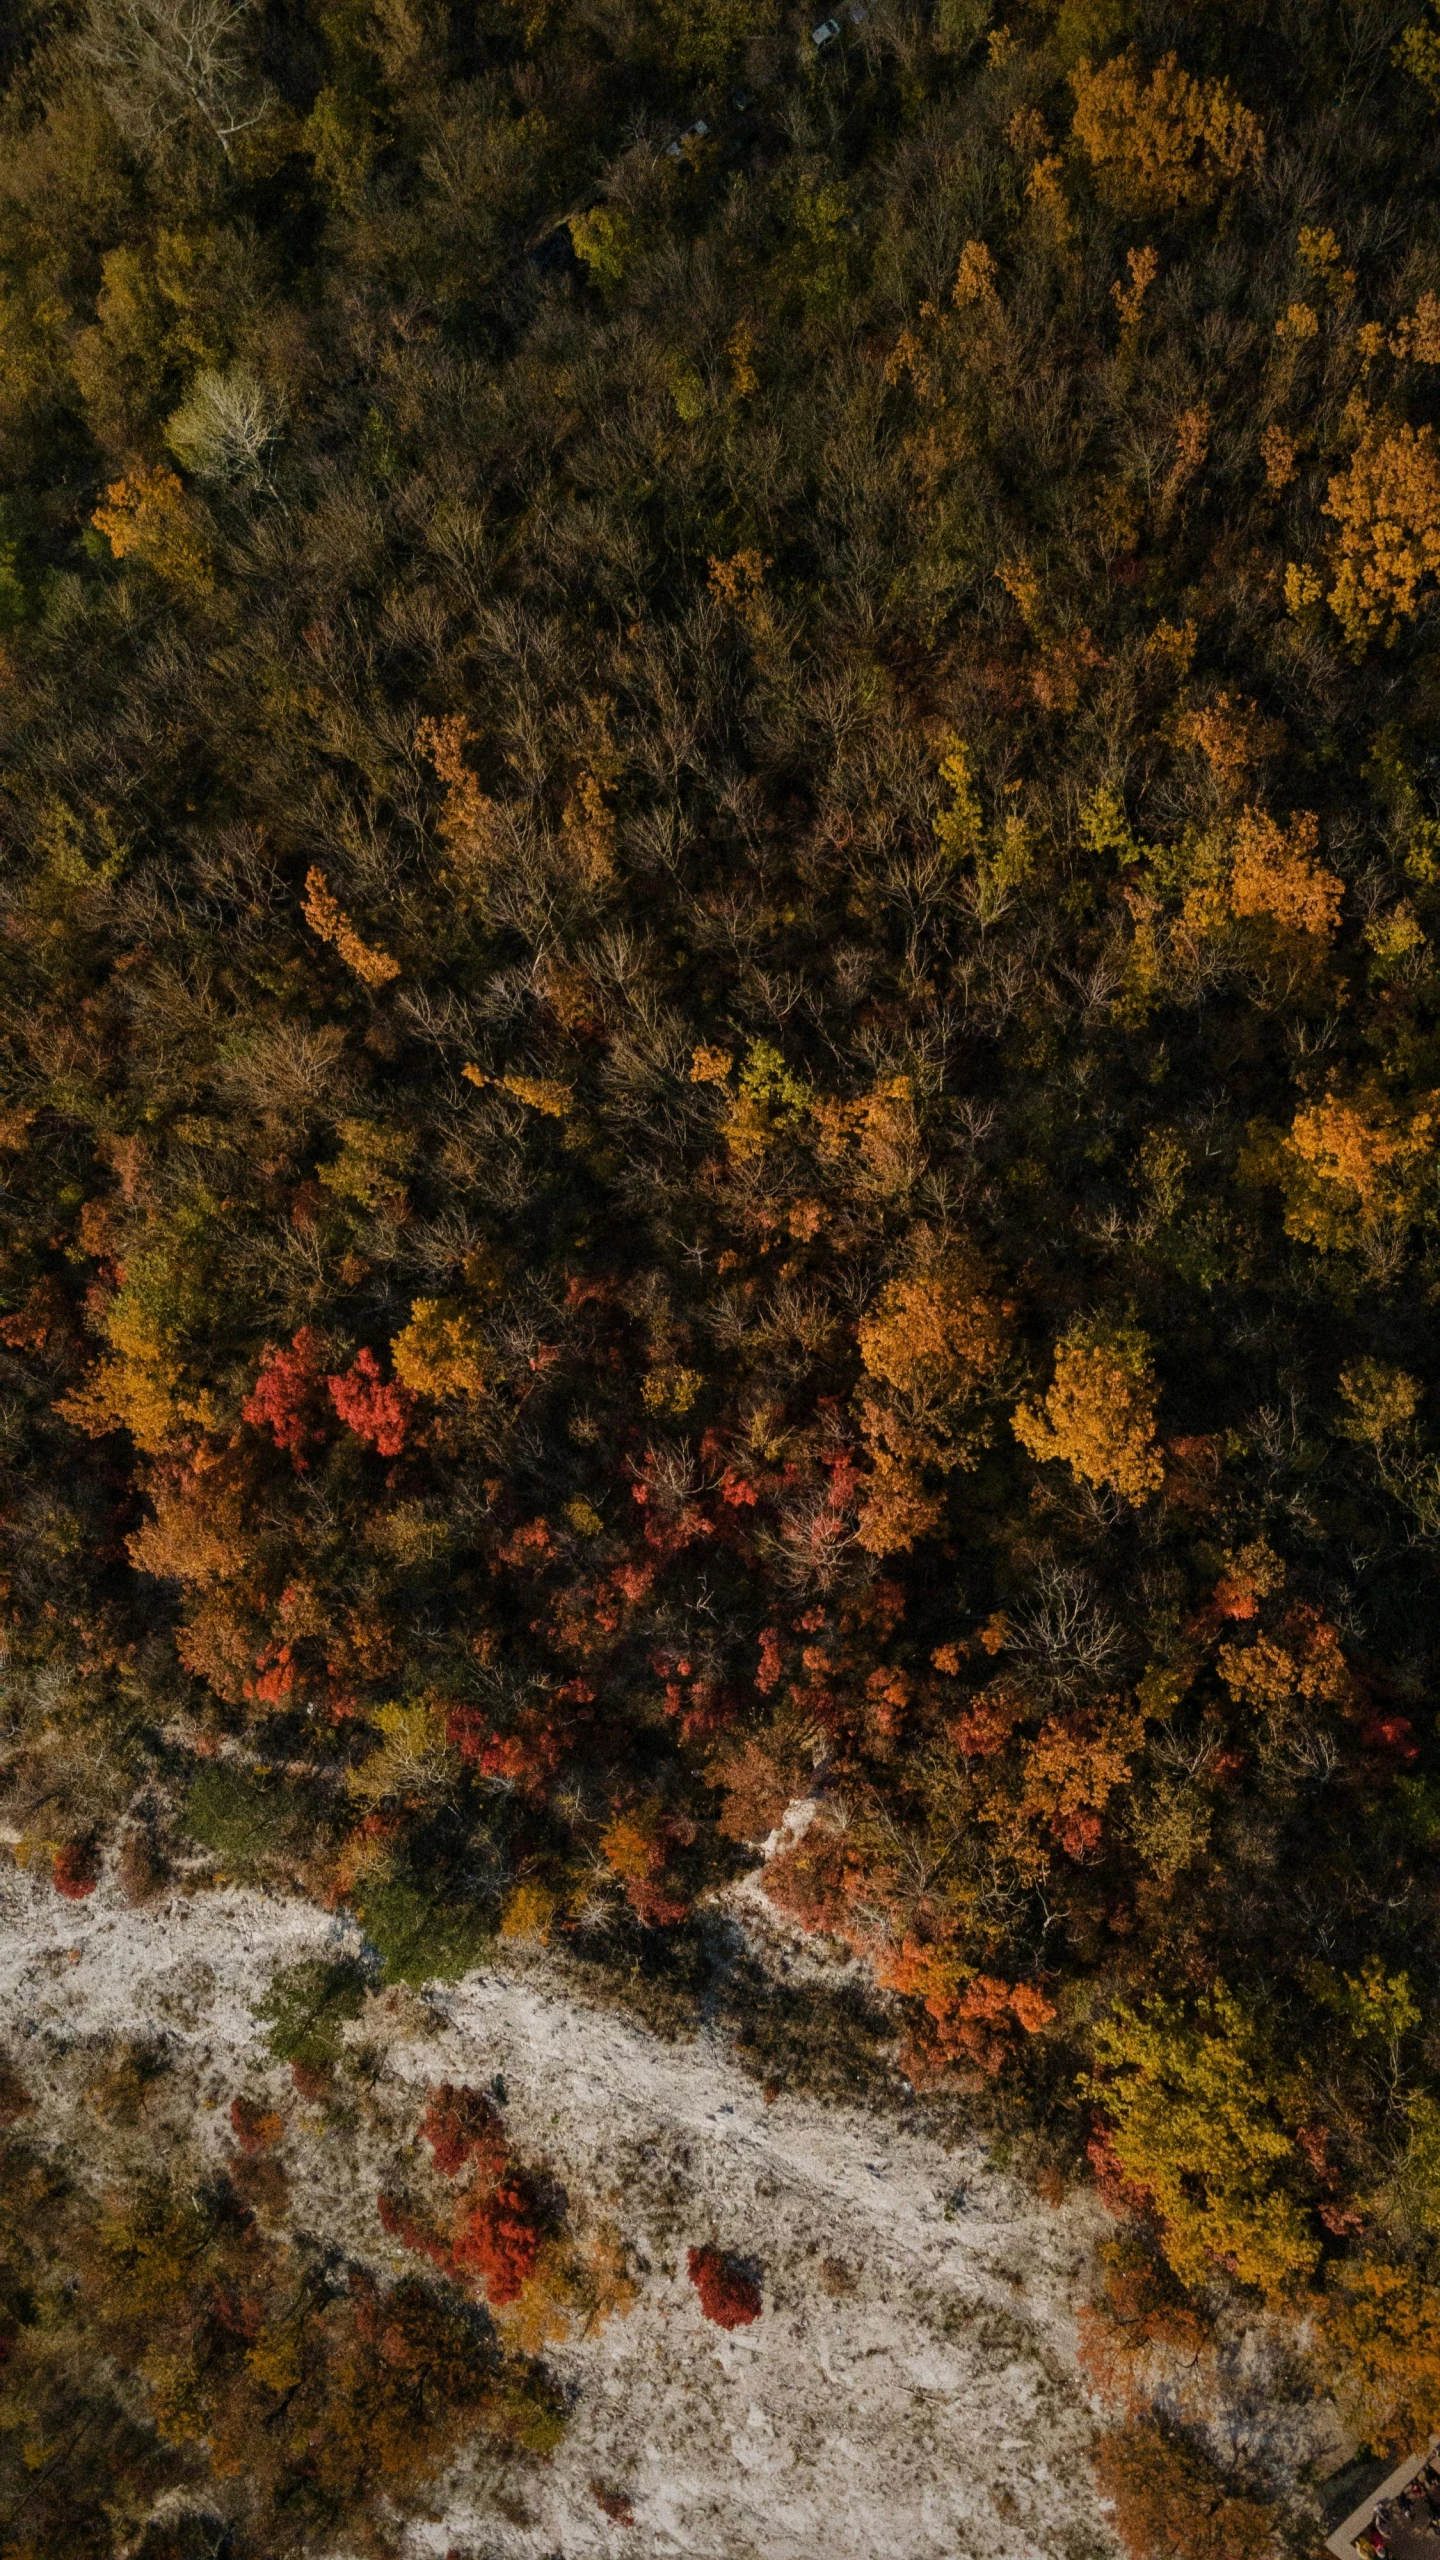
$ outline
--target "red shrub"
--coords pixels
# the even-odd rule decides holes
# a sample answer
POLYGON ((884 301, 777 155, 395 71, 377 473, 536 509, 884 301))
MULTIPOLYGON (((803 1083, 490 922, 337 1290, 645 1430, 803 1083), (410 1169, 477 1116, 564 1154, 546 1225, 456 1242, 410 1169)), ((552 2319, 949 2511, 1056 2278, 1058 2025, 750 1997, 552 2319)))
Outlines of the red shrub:
POLYGON ((763 2306, 760 2288, 735 2260, 713 2245, 689 2249, 687 2263, 689 2277, 698 2294, 705 2317, 728 2331, 760 2318, 763 2306))
POLYGON ((265 2110, 255 2102, 240 2095, 233 2100, 230 2112, 232 2127, 242 2152, 250 2156, 269 2150, 280 2138, 284 2129, 283 2119, 277 2111, 265 2110))
POLYGON ((277 1448, 288 1452, 297 1472, 307 1469, 306 1447, 323 1439, 321 1393, 326 1346, 320 1334, 305 1326, 293 1338, 291 1349, 268 1349, 252 1392, 242 1408, 242 1420, 255 1426, 269 1428, 277 1448))
POLYGON ((505 2164, 504 2136, 492 2105, 482 2092, 445 2083, 431 2089, 419 2132, 431 2147, 436 2168, 447 2176, 456 2176, 468 2161, 474 2160, 485 2177, 496 2178, 505 2164))
POLYGON ((534 2269, 542 2235, 533 2198, 521 2172, 505 2170, 493 2187, 466 2195, 457 2209, 453 2256, 454 2267, 480 2276, 491 2305, 498 2308, 516 2299, 534 2269))
POLYGON ((93 1843, 67 1843, 58 1850, 54 1860, 52 1879, 56 1890, 68 1898, 79 1900, 85 1898, 95 1890, 98 1879, 98 1857, 93 1843))
POLYGON ((374 1353, 366 1347, 359 1352, 350 1372, 326 1378, 331 1400, 343 1424, 385 1458, 399 1455, 404 1447, 416 1398, 399 1384, 382 1382, 374 1353))

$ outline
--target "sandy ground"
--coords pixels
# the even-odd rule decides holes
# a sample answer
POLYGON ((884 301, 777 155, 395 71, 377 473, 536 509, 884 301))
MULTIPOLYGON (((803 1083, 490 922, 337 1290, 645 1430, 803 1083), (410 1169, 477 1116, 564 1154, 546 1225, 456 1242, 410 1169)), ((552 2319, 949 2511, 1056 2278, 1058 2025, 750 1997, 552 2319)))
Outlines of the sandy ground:
MULTIPOLYGON (((1085 2461, 1092 2421, 1075 2367, 1072 2317, 1100 2216, 1084 2197, 1051 2211, 990 2168, 979 2145, 949 2153, 923 2132, 787 2092, 770 2105, 716 2042, 666 2043, 613 2015, 587 2009, 532 1965, 481 1972, 423 2003, 403 1994, 372 2015, 399 2081, 504 2079, 511 2136, 525 2160, 552 2169, 584 2214, 608 2217, 624 2234, 640 2284, 633 2310, 549 2357, 576 2395, 572 2421, 558 2454, 507 2478, 499 2513, 491 2475, 459 2469, 409 2536, 414 2560, 569 2560, 604 2552, 737 2560, 1079 2560, 1113 2551, 1085 2461), (757 2262, 765 2300, 761 2320, 728 2335, 705 2321, 685 2271, 686 2247, 711 2240, 757 2262), (610 2520, 595 2489, 630 2499, 634 2525, 610 2520)), ((236 2088, 289 2087, 268 2061, 251 2008, 276 1966, 345 1945, 346 1928, 302 1904, 231 1889, 129 1909, 105 1886, 85 1903, 61 1901, 46 1882, 0 1868, 0 2025, 32 2088, 58 2085, 79 2050, 159 2030, 192 2076, 196 2125, 221 2146, 236 2088)), ((396 2264, 374 2214, 375 2164, 316 2126, 301 2127, 304 2219, 380 2265, 396 2264)))

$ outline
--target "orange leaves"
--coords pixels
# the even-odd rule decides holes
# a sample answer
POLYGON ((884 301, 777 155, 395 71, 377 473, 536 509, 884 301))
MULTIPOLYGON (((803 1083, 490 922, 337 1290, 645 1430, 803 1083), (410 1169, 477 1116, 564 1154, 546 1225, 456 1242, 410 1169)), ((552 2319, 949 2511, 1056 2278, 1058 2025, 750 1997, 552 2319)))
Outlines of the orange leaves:
POLYGON ((1119 211, 1143 217, 1210 206, 1223 185, 1259 168, 1263 158, 1263 133, 1258 119, 1239 103, 1227 80, 1198 81, 1181 67, 1174 53, 1165 55, 1146 81, 1138 53, 1130 48, 1095 70, 1087 59, 1070 75, 1075 102, 1071 136, 1089 158, 1099 196, 1119 211))
POLYGON ((500 857, 503 846, 496 804, 483 791, 464 754, 473 737, 463 714, 450 714, 440 718, 423 718, 417 726, 415 742, 418 751, 429 759, 446 791, 439 829, 446 844, 467 868, 487 867, 500 857))
POLYGON ((1328 940, 1337 926, 1343 891, 1341 879, 1313 860, 1319 834, 1319 819, 1311 812, 1295 812, 1287 829, 1261 810, 1246 807, 1237 826, 1230 889, 1231 908, 1236 918, 1263 918, 1286 929, 1328 940))
POLYGON ((672 1925, 685 1917, 690 1903, 668 1867, 674 1849, 691 1846, 696 1835, 693 1822, 669 1813, 654 1799, 616 1813, 601 1835, 600 1851, 639 1920, 646 1926, 672 1925))
POLYGON ((331 892, 324 873, 313 865, 307 872, 303 913, 312 930, 323 940, 334 946, 342 959, 367 986, 375 988, 390 982, 400 975, 400 963, 383 950, 364 941, 331 892))
POLYGON ((1440 1096, 1425 1096, 1411 1104, 1407 1117, 1378 1085, 1368 1084, 1346 1097, 1332 1088, 1321 1100, 1300 1108, 1287 1137, 1268 1150, 1258 1144, 1251 1157, 1260 1179, 1279 1179, 1286 1195, 1286 1232, 1322 1251, 1351 1249, 1379 1228, 1405 1223, 1413 1212, 1426 1165, 1433 1150, 1440 1096))
POLYGON ((969 1393, 998 1366, 1007 1344, 1007 1312, 983 1291, 977 1266, 961 1262, 889 1282, 881 1294, 875 1313, 862 1319, 856 1332, 867 1375, 911 1395, 955 1396, 969 1393))
POLYGON ((1091 1855, 1100 1843, 1103 1812, 1113 1792, 1130 1778, 1132 1754, 1142 1739, 1143 1718, 1113 1708, 1051 1716, 1024 1754, 1020 1811, 1023 1817, 1044 1820, 1060 1849, 1078 1862, 1091 1855))
POLYGON ((93 512, 92 523, 109 541, 116 559, 136 556, 168 583, 197 594, 209 593, 215 583, 208 520, 174 472, 164 465, 139 465, 106 488, 104 503, 93 512))
POLYGON ((1324 511, 1339 525, 1338 568, 1327 600, 1357 654, 1378 633, 1393 641, 1402 620, 1413 620, 1430 597, 1440 568, 1440 463, 1431 426, 1417 430, 1404 423, 1388 435, 1378 424, 1366 433, 1348 470, 1331 478, 1324 511))
POLYGON ((866 1376, 891 1389, 895 1402, 863 1401, 860 1420, 872 1462, 856 1533, 861 1545, 874 1555, 904 1551, 939 1522, 940 1502, 924 1483, 924 1471, 974 1463, 975 1440, 960 1429, 961 1409, 999 1366, 1007 1349, 1009 1310, 989 1294, 977 1259, 961 1252, 938 1264, 891 1281, 856 1330, 866 1376))
POLYGON ((1043 1400, 1043 1412, 1022 1404, 1011 1418, 1016 1437, 1037 1462, 1064 1460, 1083 1481, 1117 1491, 1125 1500, 1138 1501, 1159 1488, 1164 1472, 1154 1438, 1155 1384, 1147 1339, 1139 1330, 1098 1320, 1072 1328, 1056 1347, 1054 1379, 1043 1400))
POLYGON ((876 1958, 876 1976, 886 1987, 921 2000, 933 2031, 929 2046, 934 2060, 942 2064, 963 2059, 979 2065, 989 2076, 997 2075, 1013 2052, 1015 2034, 1038 2035, 1056 2017, 1055 2007, 1035 1983, 1010 1983, 967 1966, 953 1949, 908 1936, 876 1958))

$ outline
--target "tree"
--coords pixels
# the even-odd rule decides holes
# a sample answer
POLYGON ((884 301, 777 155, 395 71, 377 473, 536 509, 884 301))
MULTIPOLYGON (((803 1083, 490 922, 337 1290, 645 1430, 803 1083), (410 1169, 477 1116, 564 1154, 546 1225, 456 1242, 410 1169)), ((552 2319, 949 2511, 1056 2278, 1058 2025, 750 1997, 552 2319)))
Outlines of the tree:
POLYGON ((1128 1501, 1139 1501, 1160 1486, 1164 1469, 1154 1442, 1155 1382, 1148 1341, 1140 1329, 1099 1318, 1074 1326, 1056 1347, 1054 1379, 1039 1410, 1022 1404, 1012 1417, 1015 1436, 1038 1463, 1064 1460, 1086 1483, 1111 1487, 1128 1501))
POLYGON ((256 0, 92 0, 77 46, 81 58, 94 69, 117 124, 135 141, 149 146, 174 125, 194 121, 228 153, 236 139, 259 121, 266 111, 268 95, 248 63, 245 39, 255 18, 256 0))

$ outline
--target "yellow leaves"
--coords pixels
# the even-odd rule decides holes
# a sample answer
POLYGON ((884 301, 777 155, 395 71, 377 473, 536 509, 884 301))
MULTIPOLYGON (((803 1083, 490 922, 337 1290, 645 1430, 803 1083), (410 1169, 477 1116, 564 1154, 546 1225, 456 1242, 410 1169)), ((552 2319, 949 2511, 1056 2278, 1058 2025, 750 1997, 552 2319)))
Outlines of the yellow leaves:
POLYGON ((1119 211, 1139 216, 1208 207, 1224 185, 1258 169, 1263 159, 1263 134, 1258 119, 1240 104, 1226 80, 1197 81, 1167 53, 1146 82, 1138 53, 1130 48, 1096 70, 1084 59, 1070 76, 1075 102, 1071 135, 1089 159, 1100 198, 1119 211))
POLYGON ((856 1332, 866 1374, 911 1396, 950 1398, 969 1394, 999 1367, 1008 1343, 1007 1311, 986 1293, 977 1264, 957 1259, 937 1269, 890 1281, 882 1292, 875 1311, 861 1320, 856 1332))
POLYGON ((1318 315, 1312 306, 1302 301, 1291 303, 1276 322, 1275 336, 1286 344, 1298 345, 1318 334, 1319 326, 1318 315))
POLYGON ((1422 1391, 1419 1381, 1405 1372, 1367 1357, 1341 1373, 1340 1390, 1347 1412, 1340 1428, 1346 1437, 1376 1448, 1411 1423, 1418 1409, 1422 1391))
POLYGON ((742 320, 736 327, 727 343, 726 352, 731 368, 731 400, 736 403, 751 396, 759 389, 759 376, 754 361, 757 342, 754 327, 748 320, 742 320))
POLYGON ((1287 612, 1295 619, 1310 611, 1320 602, 1324 592, 1323 581, 1313 569, 1303 564, 1287 563, 1284 577, 1284 590, 1287 612))
POLYGON ((345 1116, 335 1122, 341 1145, 339 1156, 316 1169, 319 1182, 338 1197, 348 1199, 367 1209, 404 1206, 403 1179, 413 1159, 413 1144, 406 1132, 365 1118, 345 1116))
POLYGON ((473 735, 463 714, 450 714, 440 718, 425 718, 416 727, 416 748, 429 759, 446 791, 440 823, 441 837, 466 868, 493 866, 503 851, 495 802, 484 794, 464 755, 473 735))
POLYGON ((1429 584, 1440 571, 1440 461, 1430 426, 1417 430, 1404 423, 1388 435, 1378 426, 1366 431, 1348 471, 1332 477, 1324 510, 1340 526, 1338 567, 1327 600, 1357 654, 1377 632, 1393 641, 1401 620, 1414 620, 1434 590, 1429 584))
POLYGON ((1334 300, 1347 301, 1353 292, 1356 280, 1354 271, 1343 266, 1341 250, 1333 230, 1302 225, 1298 235, 1298 256, 1334 300))
POLYGON ((1202 2286, 1218 2265, 1276 2302, 1309 2274, 1320 2256, 1303 2208, 1288 2188, 1286 2173, 1298 2165, 1293 2143, 1277 2117, 1274 2070, 1267 2038, 1224 1987, 1218 1984, 1191 2020, 1165 2001, 1150 2002, 1142 2015, 1121 2005, 1096 2028, 1095 2042, 1102 2073, 1083 2084, 1109 2120, 1111 2148, 1127 2180, 1151 2196, 1160 2219, 1165 2256, 1183 2284, 1202 2286))
POLYGON ((1401 318, 1390 338, 1390 351, 1399 360, 1434 365, 1440 364, 1440 297, 1428 291, 1419 296, 1414 313, 1401 318))
POLYGON ((940 777, 951 793, 950 805, 935 817, 932 830, 947 856, 957 861, 978 856, 983 844, 983 816, 974 783, 970 749, 961 741, 953 740, 940 762, 940 777))
POLYGON ((578 775, 562 814, 562 835, 582 880, 592 889, 602 886, 613 874, 618 829, 609 802, 615 786, 610 774, 586 770, 578 775))
POLYGON ((1266 488, 1273 494, 1280 494, 1295 477, 1297 449, 1294 439, 1277 423, 1273 422, 1265 428, 1260 440, 1260 449, 1265 471, 1266 488))
POLYGON ((1286 1232, 1322 1251, 1347 1249, 1384 1224, 1410 1217, 1426 1159, 1432 1153, 1437 1113, 1426 1105, 1440 1102, 1440 1097, 1426 1097, 1405 1120, 1389 1097, 1372 1085, 1345 1099, 1333 1089, 1320 1101, 1302 1107, 1276 1153, 1275 1170, 1286 1192, 1286 1232))
POLYGON ((378 947, 367 944, 358 933, 352 921, 333 897, 324 873, 313 865, 307 873, 303 913, 312 930, 323 940, 335 946, 343 960, 367 986, 376 987, 389 983, 400 974, 400 963, 378 947))
POLYGON ((527 1879, 517 1884, 507 1898, 502 1911, 499 1927, 500 1937, 523 1940, 533 1939, 542 1944, 548 1944, 557 1917, 563 1908, 563 1898, 549 1886, 536 1879, 527 1879))
POLYGON ((208 593, 215 584, 208 521, 174 472, 164 465, 140 465, 106 488, 104 501, 91 518, 96 529, 106 536, 116 559, 134 555, 169 583, 198 594, 208 593))
POLYGON ((1131 283, 1128 289, 1117 280, 1111 287, 1111 296, 1120 318, 1123 338, 1132 338, 1138 331, 1145 297, 1159 272, 1159 257, 1152 245, 1132 249, 1126 254, 1131 283))
POLYGON ((1081 1479, 1097 1487, 1108 1486, 1131 1502, 1157 1490, 1163 1478, 1162 1462, 1154 1443, 1155 1383, 1147 1338, 1136 1328, 1097 1320, 1074 1327, 1056 1347, 1054 1379, 1043 1400, 1043 1412, 1022 1404, 1011 1418, 1019 1442, 1039 1463, 1063 1459, 1081 1479))
POLYGON ((983 309, 998 311, 999 305, 995 279, 998 270, 993 255, 983 243, 969 239, 963 248, 952 293, 952 301, 957 309, 979 306, 983 309))
POLYGON ((394 1375, 409 1390, 438 1400, 450 1397, 474 1398, 486 1392, 486 1357, 484 1343, 469 1312, 451 1301, 422 1299, 412 1303, 410 1322, 391 1344, 394 1375))
POLYGON ((642 1383, 642 1399, 647 1410, 653 1414, 680 1417, 689 1412, 704 1382, 703 1374, 695 1369, 673 1364, 664 1364, 651 1370, 642 1383))
POLYGON ((1236 918, 1264 918, 1284 928, 1328 940, 1338 922, 1343 886, 1338 877, 1313 860, 1319 833, 1319 819, 1311 812, 1295 812, 1286 829, 1264 811, 1246 806, 1237 827, 1229 899, 1236 918))
POLYGON ((564 1120, 569 1114, 574 1100, 573 1086, 560 1080, 534 1077, 519 1073, 508 1073, 498 1077, 489 1076, 475 1064, 466 1062, 461 1071, 464 1079, 478 1088, 494 1085, 528 1107, 539 1111, 542 1115, 564 1120))
POLYGON ((593 280, 604 293, 616 290, 640 244, 631 216, 622 205, 603 205, 568 217, 568 225, 576 255, 589 269, 593 280))
POLYGON ((348 1773, 346 1783, 351 1796, 374 1805, 393 1799, 414 1806, 433 1801, 449 1792, 457 1762, 446 1736, 447 1713, 443 1705, 423 1699, 417 1704, 388 1703, 371 1714, 370 1723, 384 1737, 379 1747, 348 1773))
POLYGON ((1332 2272, 1320 2326, 1318 2361, 1348 2425, 1377 2453, 1395 2456, 1428 2439, 1440 2426, 1440 2290, 1428 2283, 1418 2267, 1371 2259, 1367 2262, 1343 2261, 1332 2272))
POLYGON ((220 1417, 215 1398, 207 1389, 193 1385, 179 1347, 179 1325, 158 1291, 146 1285, 149 1274, 139 1270, 109 1304, 103 1318, 112 1356, 99 1360, 78 1387, 59 1401, 56 1410, 91 1437, 123 1428, 145 1454, 158 1454, 190 1428, 214 1430, 220 1417))

